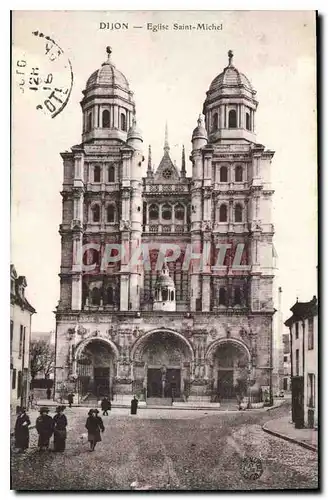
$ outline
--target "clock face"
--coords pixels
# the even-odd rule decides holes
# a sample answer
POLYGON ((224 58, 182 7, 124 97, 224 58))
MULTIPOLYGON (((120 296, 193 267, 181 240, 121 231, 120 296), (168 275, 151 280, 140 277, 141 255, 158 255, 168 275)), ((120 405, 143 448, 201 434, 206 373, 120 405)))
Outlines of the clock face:
POLYGON ((164 173, 162 174, 165 179, 167 179, 171 178, 172 174, 172 173, 170 169, 166 169, 162 172, 164 173))

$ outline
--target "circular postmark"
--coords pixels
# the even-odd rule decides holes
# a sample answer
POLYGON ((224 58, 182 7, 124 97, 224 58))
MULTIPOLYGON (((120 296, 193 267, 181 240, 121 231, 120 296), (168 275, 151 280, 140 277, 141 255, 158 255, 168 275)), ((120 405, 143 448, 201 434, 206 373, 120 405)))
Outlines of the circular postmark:
POLYGON ((17 87, 21 93, 27 96, 28 101, 35 105, 35 109, 49 117, 54 118, 64 109, 68 102, 70 97, 73 85, 73 74, 71 62, 65 55, 63 50, 51 37, 46 35, 39 31, 33 31, 31 40, 26 50, 21 50, 13 62, 14 66, 14 77, 17 87))
POLYGON ((251 456, 246 456, 242 459, 240 467, 241 473, 242 474, 244 478, 254 480, 259 479, 263 473, 263 467, 261 459, 257 457, 251 456))

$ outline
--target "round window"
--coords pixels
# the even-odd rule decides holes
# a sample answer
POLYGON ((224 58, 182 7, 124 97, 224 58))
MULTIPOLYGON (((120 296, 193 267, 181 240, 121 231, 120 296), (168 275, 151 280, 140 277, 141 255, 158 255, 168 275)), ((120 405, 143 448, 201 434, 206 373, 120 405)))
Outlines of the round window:
POLYGON ((163 172, 163 176, 166 180, 167 179, 171 178, 172 174, 171 170, 167 168, 167 170, 166 168, 163 172))

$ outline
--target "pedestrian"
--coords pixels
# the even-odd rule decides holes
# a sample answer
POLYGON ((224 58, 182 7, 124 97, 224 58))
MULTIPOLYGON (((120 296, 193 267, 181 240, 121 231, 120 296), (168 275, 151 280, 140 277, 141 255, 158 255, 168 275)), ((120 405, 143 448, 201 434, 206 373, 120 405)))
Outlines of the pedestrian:
POLYGON ((46 391, 47 399, 48 400, 50 400, 51 396, 51 389, 49 386, 46 391))
POLYGON ((49 442, 51 437, 53 433, 53 427, 54 423, 52 418, 48 415, 49 411, 48 407, 45 406, 40 408, 39 413, 40 411, 40 416, 36 420, 36 429, 39 435, 38 444, 39 451, 41 451, 49 448, 49 442))
POLYGON ((135 415, 136 413, 137 415, 138 401, 138 400, 135 395, 131 401, 131 414, 135 415))
POLYGON ((31 410, 34 406, 34 395, 33 391, 30 391, 28 399, 28 405, 31 410))
POLYGON ((108 416, 108 411, 111 411, 111 403, 108 397, 104 397, 101 403, 101 408, 103 412, 103 416, 108 416))
POLYGON ((64 413, 66 406, 58 406, 56 409, 56 414, 53 418, 54 426, 54 452, 63 452, 65 449, 67 434, 66 428, 67 426, 67 419, 64 413))
POLYGON ((31 424, 29 416, 26 413, 26 407, 19 407, 18 413, 15 425, 15 446, 20 452, 24 452, 29 446, 29 425, 31 424))
POLYGON ((69 406, 69 408, 71 408, 74 400, 74 395, 71 393, 69 393, 67 397, 69 406))
POLYGON ((88 432, 88 440, 90 443, 90 452, 94 451, 96 444, 102 440, 101 438, 100 431, 103 432, 105 430, 102 419, 98 415, 99 411, 96 409, 92 409, 88 412, 88 416, 85 427, 87 428, 88 432))

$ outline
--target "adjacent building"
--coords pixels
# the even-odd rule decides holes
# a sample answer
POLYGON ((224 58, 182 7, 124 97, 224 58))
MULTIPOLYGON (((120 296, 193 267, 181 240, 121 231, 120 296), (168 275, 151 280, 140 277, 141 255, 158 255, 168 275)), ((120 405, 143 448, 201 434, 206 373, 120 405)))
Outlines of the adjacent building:
POLYGON ((29 393, 29 356, 32 315, 36 312, 25 296, 27 284, 26 278, 17 274, 14 265, 10 265, 10 272, 11 285, 10 296, 10 361, 11 405, 14 409, 18 406, 27 406, 29 393))
MULTIPOLYGON (((133 393, 143 398, 189 398, 198 401, 234 398, 237 386, 248 387, 248 393, 258 398, 263 390, 272 391, 272 336, 274 260, 273 244, 271 164, 274 153, 257 142, 255 126, 258 103, 255 90, 249 79, 234 65, 232 51, 228 52, 228 63, 209 85, 196 127, 191 133, 191 156, 187 158, 183 147, 179 167, 171 160, 167 128, 165 132, 162 158, 157 168, 153 169, 150 145, 145 162, 142 133, 137 124, 134 96, 127 79, 112 61, 111 49, 107 47, 107 60, 88 78, 81 103, 83 123, 81 142, 61 154, 63 161, 60 290, 60 298, 56 313, 56 395, 65 387, 77 393, 80 399, 109 393, 130 400, 133 393), (190 160, 191 176, 186 174, 190 160)), ((154 116, 154 125, 158 123, 158 116, 154 116)))
POLYGON ((296 427, 316 427, 318 422, 318 307, 317 298, 314 296, 312 300, 308 302, 300 302, 297 300, 290 310, 294 313, 284 324, 289 327, 290 333, 291 367, 292 407, 292 418, 296 427))

